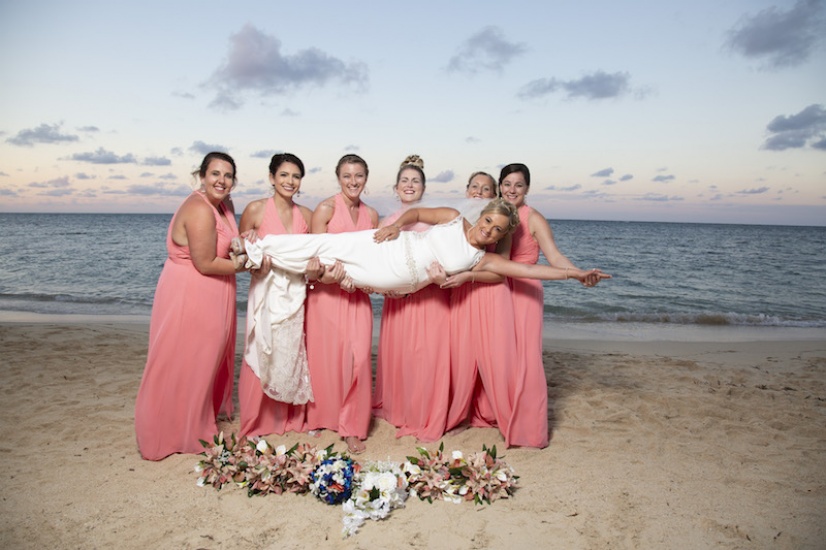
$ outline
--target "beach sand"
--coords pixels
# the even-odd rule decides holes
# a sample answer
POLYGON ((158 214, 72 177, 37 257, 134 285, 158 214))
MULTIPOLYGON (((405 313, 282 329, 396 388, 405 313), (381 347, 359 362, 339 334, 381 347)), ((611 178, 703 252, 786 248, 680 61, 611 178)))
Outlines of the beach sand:
MULTIPOLYGON (((0 322, 2 501, 0 508, 0 548, 280 548, 494 548, 826 548, 826 341, 701 342, 623 342, 560 340, 546 342, 545 365, 548 372, 552 439, 548 449, 504 449, 495 429, 471 429, 444 438, 445 450, 475 451, 494 444, 520 477, 520 488, 512 498, 484 506, 410 500, 383 522, 367 522, 355 537, 341 539, 341 508, 327 506, 310 496, 278 495, 248 498, 243 490, 229 486, 220 491, 196 486, 195 455, 175 455, 160 462, 141 461, 134 442, 133 407, 145 360, 148 328, 144 322, 0 322)), ((378 420, 372 430, 363 459, 400 460, 416 452, 413 438, 396 439, 392 427, 378 420)), ((340 451, 345 447, 333 433, 324 432, 316 439, 303 434, 267 438, 274 444, 310 441, 322 448, 334 442, 340 451)), ((237 420, 220 424, 227 433, 237 429, 237 420)))

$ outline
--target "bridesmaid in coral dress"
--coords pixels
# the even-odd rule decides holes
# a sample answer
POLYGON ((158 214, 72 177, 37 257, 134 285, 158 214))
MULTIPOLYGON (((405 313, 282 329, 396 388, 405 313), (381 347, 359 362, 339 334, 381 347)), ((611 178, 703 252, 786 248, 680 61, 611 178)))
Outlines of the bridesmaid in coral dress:
MULTIPOLYGON (((516 340, 513 328, 513 308, 510 289, 506 278, 495 274, 470 271, 456 276, 451 281, 452 291, 450 308, 451 360, 451 384, 450 407, 447 428, 452 429, 467 424, 479 427, 498 426, 505 436, 510 422, 513 390, 509 387, 509 371, 516 355, 516 340)), ((475 172, 469 179, 466 191, 467 198, 491 199, 496 196, 496 180, 486 172, 475 172)), ((487 250, 510 257, 510 239, 506 238, 487 250)))
MULTIPOLYGON (((514 390, 512 418, 506 437, 509 445, 544 448, 549 443, 547 397, 547 384, 542 355, 542 341, 544 310, 544 293, 541 281, 511 277, 513 309, 516 314, 515 320, 518 360, 511 374, 511 385, 514 390)), ((501 169, 499 181, 501 196, 518 208, 520 223, 512 235, 511 260, 527 264, 537 264, 540 249, 550 265, 559 268, 578 269, 556 246, 551 228, 542 214, 526 204, 526 198, 530 185, 530 172, 525 164, 510 164, 501 169)), ((592 277, 581 281, 586 286, 594 286, 600 279, 592 277)))
MULTIPOLYGON (((272 234, 293 234, 308 233, 312 214, 309 208, 296 204, 293 199, 299 191, 305 172, 304 164, 298 157, 289 153, 281 153, 273 156, 269 166, 269 180, 273 190, 273 197, 250 202, 241 217, 240 228, 242 232, 253 231, 260 237, 272 234)), ((287 431, 304 432, 305 416, 305 405, 288 403, 271 398, 263 390, 261 380, 244 358, 242 364, 238 388, 240 412, 240 436, 258 436, 276 433, 283 434, 287 431)), ((251 270, 252 284, 260 284, 260 279, 270 268, 268 258, 259 270, 251 270)), ((317 261, 311 268, 308 279, 315 281, 322 273, 317 261)), ((299 337, 303 340, 303 312, 299 312, 302 329, 299 337)), ((303 341, 299 347, 304 354, 303 341)), ((300 360, 307 361, 303 354, 300 360)))
MULTIPOLYGON (((314 400, 307 405, 307 429, 332 429, 345 439, 351 454, 364 451, 371 417, 372 363, 371 359, 373 318, 372 306, 368 294, 359 290, 352 291, 345 278, 340 287, 333 284, 316 285, 308 294, 306 309, 306 331, 307 353, 314 400)), ((348 154, 339 159, 336 172, 341 192, 321 202, 313 213, 311 228, 312 233, 339 233, 375 229, 378 223, 378 212, 361 201, 360 197, 367 183, 368 169, 366 162, 358 155, 348 154)))
POLYGON ((203 448, 198 440, 210 440, 217 433, 216 418, 219 413, 232 414, 232 393, 236 329, 236 272, 241 271, 245 258, 229 258, 230 242, 238 233, 229 194, 236 181, 236 165, 230 155, 212 152, 205 157, 199 170, 201 189, 192 193, 177 210, 170 224, 166 240, 168 256, 157 285, 151 317, 148 356, 135 406, 135 427, 139 450, 144 459, 159 460, 174 453, 199 453, 203 448))
MULTIPOLYGON (((386 294, 383 306, 377 360, 376 385, 373 397, 373 414, 397 427, 396 437, 411 435, 424 442, 438 441, 444 433, 446 424, 450 380, 449 313, 449 292, 436 285, 429 285, 415 293, 403 296, 393 293, 386 294)), ((401 209, 381 221, 380 228, 392 224, 404 211, 421 200, 426 184, 422 159, 416 155, 410 155, 402 162, 394 189, 402 205, 401 209)), ((429 229, 430 225, 418 223, 402 229, 422 232, 429 229)))

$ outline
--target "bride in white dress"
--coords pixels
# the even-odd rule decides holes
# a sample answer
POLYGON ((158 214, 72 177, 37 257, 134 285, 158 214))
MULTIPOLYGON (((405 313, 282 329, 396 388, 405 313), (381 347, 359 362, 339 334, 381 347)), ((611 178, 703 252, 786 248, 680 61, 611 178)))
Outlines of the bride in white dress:
POLYGON ((304 273, 308 262, 317 256, 325 266, 340 261, 356 287, 384 291, 411 293, 431 283, 437 283, 446 287, 452 286, 452 275, 467 270, 492 272, 503 276, 550 280, 575 279, 590 287, 611 276, 597 269, 585 270, 518 263, 484 251, 485 247, 498 241, 513 230, 518 223, 518 214, 511 204, 501 199, 494 199, 482 211, 478 220, 473 225, 453 208, 411 208, 399 217, 394 224, 375 230, 332 234, 269 235, 254 242, 245 241, 249 266, 260 267, 264 256, 268 256, 273 266, 291 273, 304 273), (402 231, 400 227, 417 222, 433 225, 431 229, 422 233, 402 231))

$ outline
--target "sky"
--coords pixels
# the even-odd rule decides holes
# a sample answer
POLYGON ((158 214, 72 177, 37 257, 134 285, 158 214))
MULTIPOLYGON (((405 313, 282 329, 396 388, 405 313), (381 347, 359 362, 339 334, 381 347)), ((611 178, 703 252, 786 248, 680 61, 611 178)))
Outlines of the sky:
POLYGON ((479 169, 497 176, 502 166, 516 161, 529 165, 532 177, 528 203, 551 219, 826 225, 826 0, 563 1, 317 2, 116 1, 0 0, 0 212, 173 212, 195 185, 191 173, 209 150, 227 151, 237 162, 236 210, 271 193, 267 180, 269 157, 284 150, 300 156, 307 170, 298 202, 311 207, 339 190, 333 169, 341 155, 355 152, 369 163, 369 178, 364 201, 386 215, 396 209, 392 189, 400 162, 410 153, 423 156, 427 178, 426 197, 436 200, 462 196, 469 176, 479 169))

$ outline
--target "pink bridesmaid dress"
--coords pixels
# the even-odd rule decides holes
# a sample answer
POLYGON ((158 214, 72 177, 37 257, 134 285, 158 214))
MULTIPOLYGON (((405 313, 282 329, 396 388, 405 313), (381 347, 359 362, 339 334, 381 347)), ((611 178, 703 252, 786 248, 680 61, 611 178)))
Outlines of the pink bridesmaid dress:
MULTIPOLYGON (((511 278, 511 284, 517 348, 517 361, 511 373, 511 385, 514 390, 511 422, 505 435, 508 445, 543 448, 549 443, 548 428, 547 383, 542 356, 542 341, 544 310, 544 294, 541 281, 527 279, 511 278)), ((511 260, 527 264, 537 264, 539 256, 539 245, 528 231, 528 218, 532 210, 530 206, 524 205, 519 208, 520 223, 512 236, 511 260)))
MULTIPOLYGON (((287 431, 300 432, 305 431, 305 405, 297 405, 276 401, 265 394, 262 388, 261 381, 244 360, 240 371, 238 390, 240 413, 240 436, 259 436, 271 434, 283 435, 287 431)), ((266 203, 263 219, 257 232, 260 237, 272 234, 299 234, 308 232, 307 224, 297 204, 292 206, 292 226, 290 231, 286 230, 277 212, 274 201, 270 199, 266 203)))
MULTIPOLYGON (((424 442, 438 441, 445 432, 448 408, 450 377, 450 351, 449 338, 450 322, 449 291, 431 284, 404 298, 385 298, 382 313, 377 361, 376 384, 373 399, 373 414, 397 427, 396 438, 411 435, 424 442)), ((421 231, 431 228, 425 224, 418 224, 404 229, 421 231)), ((402 212, 387 218, 382 225, 392 223, 402 212)))
POLYGON ((512 373, 517 359, 516 336, 514 330, 514 314, 510 288, 507 282, 495 283, 475 283, 465 284, 453 290, 451 298, 451 379, 450 406, 447 428, 451 429, 465 422, 478 427, 497 426, 505 436, 511 421, 513 403, 512 373))
MULTIPOLYGON (((172 238, 173 217, 168 230, 166 241, 168 255, 156 288, 151 318, 147 360, 135 406, 135 425, 138 447, 144 459, 159 460, 174 453, 198 453, 204 450, 199 440, 211 441, 217 432, 216 417, 222 413, 232 416, 232 393, 236 331, 236 275, 203 275, 194 267, 188 247, 175 244, 172 238)), ((235 218, 221 205, 221 212, 215 211, 217 238, 216 254, 228 259, 231 239, 238 234, 235 218)))
MULTIPOLYGON (((351 293, 341 290, 338 285, 315 284, 313 289, 308 288, 305 315, 307 358, 315 401, 306 405, 306 429, 332 429, 344 437, 357 437, 364 440, 367 436, 371 415, 372 365, 371 361, 373 317, 372 306, 368 295, 359 290, 351 293)), ((327 227, 328 234, 373 229, 368 207, 360 203, 357 223, 353 222, 342 197, 339 193, 335 198, 335 211, 327 227)))

